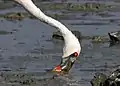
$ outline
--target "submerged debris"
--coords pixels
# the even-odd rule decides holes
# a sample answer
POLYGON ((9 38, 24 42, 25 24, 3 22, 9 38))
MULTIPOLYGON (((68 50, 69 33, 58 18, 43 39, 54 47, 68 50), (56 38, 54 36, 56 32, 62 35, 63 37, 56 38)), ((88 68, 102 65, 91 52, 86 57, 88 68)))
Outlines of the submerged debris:
POLYGON ((9 13, 4 16, 5 19, 13 21, 11 20, 23 20, 23 19, 25 16, 20 12, 16 13, 9 13))
POLYGON ((5 35, 12 34, 14 32, 3 31, 5 30, 0 30, 0 35, 5 35))
POLYGON ((43 7, 46 11, 48 8, 52 10, 61 10, 65 9, 63 10, 76 11, 85 11, 92 12, 90 11, 94 12, 103 10, 109 8, 113 7, 112 6, 107 4, 101 3, 90 2, 82 3, 74 3, 69 2, 65 3, 45 3, 43 7))
POLYGON ((92 42, 95 43, 99 43, 104 42, 104 40, 103 42, 104 38, 100 36, 96 36, 92 37, 92 42))
POLYGON ((107 76, 101 73, 97 73, 91 81, 91 85, 94 86, 120 86, 120 69, 118 69, 114 71, 111 75, 107 76))
MULTIPOLYGON (((58 31, 56 32, 54 32, 52 36, 52 38, 62 40, 64 40, 62 34, 58 31)), ((78 31, 72 31, 72 33, 79 39, 77 40, 81 40, 81 33, 78 31)))
POLYGON ((104 81, 107 79, 107 76, 101 73, 96 73, 94 77, 91 82, 92 86, 103 86, 104 81))

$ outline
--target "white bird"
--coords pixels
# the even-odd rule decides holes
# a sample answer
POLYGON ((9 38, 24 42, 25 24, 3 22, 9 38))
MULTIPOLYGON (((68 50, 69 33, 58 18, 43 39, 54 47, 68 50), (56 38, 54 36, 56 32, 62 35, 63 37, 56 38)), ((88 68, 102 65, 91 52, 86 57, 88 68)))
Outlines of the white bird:
POLYGON ((75 36, 68 28, 58 21, 44 14, 32 1, 33 0, 13 0, 20 4, 30 13, 41 21, 46 23, 56 28, 57 29, 61 32, 64 39, 64 43, 65 43, 63 50, 63 55, 61 59, 61 63, 53 69, 53 71, 58 72, 66 71, 66 72, 70 70, 74 62, 75 62, 81 51, 81 47, 79 42, 77 38, 75 36))

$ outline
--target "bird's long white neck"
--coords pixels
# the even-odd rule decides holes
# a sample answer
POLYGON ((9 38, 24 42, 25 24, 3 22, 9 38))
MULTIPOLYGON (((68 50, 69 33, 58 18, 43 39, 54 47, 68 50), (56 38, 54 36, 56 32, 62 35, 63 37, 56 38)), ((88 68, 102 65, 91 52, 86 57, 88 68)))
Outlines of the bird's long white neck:
POLYGON ((77 53, 79 54, 81 50, 81 48, 80 44, 78 40, 75 36, 76 35, 73 35, 71 31, 61 23, 58 21, 52 18, 47 16, 38 8, 37 8, 31 0, 13 0, 15 1, 22 5, 23 7, 33 15, 39 19, 40 20, 46 23, 47 23, 52 26, 56 28, 61 32, 63 37, 64 37, 64 40, 65 44, 63 50, 63 54, 62 58, 63 58, 67 57, 75 52, 79 52, 77 53))
POLYGON ((38 8, 37 8, 31 0, 16 0, 18 2, 19 1, 19 3, 23 5, 26 10, 27 10, 33 15, 42 21, 49 24, 50 25, 56 28, 58 28, 58 30, 62 33, 63 37, 69 33, 70 35, 71 31, 68 30, 67 27, 66 28, 63 24, 56 20, 52 18, 47 16, 38 8))

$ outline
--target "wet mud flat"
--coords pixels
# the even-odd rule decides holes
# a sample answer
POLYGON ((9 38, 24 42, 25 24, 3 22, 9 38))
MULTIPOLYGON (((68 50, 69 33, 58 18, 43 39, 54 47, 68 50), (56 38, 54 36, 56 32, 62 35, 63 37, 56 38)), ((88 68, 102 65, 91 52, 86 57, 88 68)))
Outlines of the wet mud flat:
MULTIPOLYGON (((11 5, 15 3, 5 6, 1 1, 3 6, 0 10, 0 85, 3 86, 59 86, 91 86, 90 82, 92 79, 95 73, 100 72, 108 75, 115 69, 119 67, 120 63, 119 64, 120 56, 120 44, 110 47, 110 42, 94 42, 90 39, 85 39, 81 40, 82 51, 81 54, 71 70, 70 69, 70 73, 63 76, 57 76, 53 73, 45 70, 50 69, 59 64, 62 53, 63 41, 54 39, 52 39, 52 35, 56 30, 52 27, 41 22, 32 16, 27 13, 23 8, 18 5, 11 5)), ((104 5, 102 1, 98 3, 100 3, 100 8, 96 7, 96 5, 99 6, 99 4, 94 4, 93 8, 90 8, 92 4, 84 4, 87 2, 79 2, 80 4, 75 3, 66 5, 66 1, 64 4, 59 4, 55 6, 54 5, 55 2, 42 2, 42 3, 36 0, 35 2, 46 14, 51 16, 57 19, 66 25, 71 30, 79 31, 82 36, 91 38, 92 37, 100 36, 105 37, 109 40, 108 32, 115 31, 120 31, 120 11, 118 2, 113 2, 113 1, 105 3, 104 5), (66 8, 70 5, 70 9, 66 8), (44 5, 48 3, 50 5, 44 5)), ((69 3, 75 2, 71 0, 69 3)))
MULTIPOLYGON (((35 72, 33 73, 23 73, 17 72, 19 73, 15 72, 17 73, 9 72, 10 73, 5 72, 7 73, 1 73, 1 79, 0 84, 3 86, 7 86, 5 85, 10 86, 14 86, 12 85, 17 86, 69 86, 68 82, 67 84, 66 82, 65 77, 58 77, 52 74, 51 75, 49 74, 46 75, 46 73, 35 72), (43 78, 44 77, 39 77, 41 75, 45 77, 43 78)), ((67 76, 66 78, 68 78, 67 76)))

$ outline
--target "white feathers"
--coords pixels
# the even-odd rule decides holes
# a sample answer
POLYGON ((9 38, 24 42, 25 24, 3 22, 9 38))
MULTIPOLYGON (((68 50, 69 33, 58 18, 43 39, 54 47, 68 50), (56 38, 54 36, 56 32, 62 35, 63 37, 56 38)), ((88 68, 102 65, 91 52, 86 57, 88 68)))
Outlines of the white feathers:
POLYGON ((38 8, 37 8, 31 0, 14 0, 20 4, 28 11, 33 15, 36 17, 40 20, 46 23, 47 23, 52 26, 56 28, 61 32, 63 37, 64 37, 65 45, 63 49, 63 58, 68 56, 75 52, 77 52, 79 54, 81 50, 81 48, 80 44, 78 40, 72 33, 72 32, 67 29, 68 28, 63 25, 63 24, 56 20, 52 18, 47 16, 38 8))
POLYGON ((78 40, 72 33, 71 31, 69 34, 68 32, 68 34, 64 36, 65 41, 65 45, 63 49, 63 58, 66 57, 67 57, 75 52, 77 52, 79 54, 81 50, 81 48, 80 44, 78 40))

